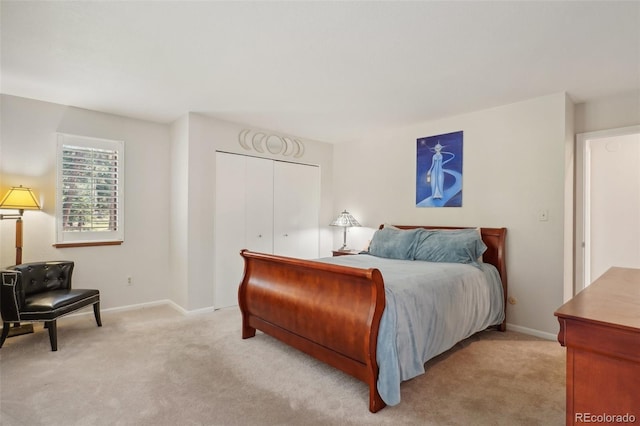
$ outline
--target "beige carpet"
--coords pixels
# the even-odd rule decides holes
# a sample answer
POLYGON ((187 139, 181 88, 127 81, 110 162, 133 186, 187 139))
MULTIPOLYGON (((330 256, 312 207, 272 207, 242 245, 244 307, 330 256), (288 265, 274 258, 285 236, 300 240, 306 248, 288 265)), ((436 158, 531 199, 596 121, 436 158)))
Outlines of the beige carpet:
POLYGON ((402 402, 373 415, 368 410, 368 389, 364 384, 261 333, 251 340, 240 339, 240 315, 236 308, 185 317, 166 305, 132 311, 103 313, 103 328, 96 327, 92 314, 60 319, 58 326, 58 352, 51 352, 47 332, 38 323, 34 334, 8 338, 0 352, 0 425, 401 425, 564 425, 564 349, 557 343, 513 332, 486 331, 470 338, 428 363, 426 374, 402 384, 402 402))

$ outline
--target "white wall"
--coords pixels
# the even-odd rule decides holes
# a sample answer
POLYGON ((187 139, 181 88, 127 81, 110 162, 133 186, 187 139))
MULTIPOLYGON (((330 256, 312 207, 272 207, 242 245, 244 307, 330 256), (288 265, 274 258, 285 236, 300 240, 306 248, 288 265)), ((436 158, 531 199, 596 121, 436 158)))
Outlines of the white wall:
POLYGON ((583 133, 611 129, 627 127, 640 124, 640 91, 630 91, 605 97, 585 103, 580 103, 575 105, 575 133, 583 133))
MULTIPOLYGON (((213 218, 215 166, 213 152, 219 150, 279 159, 270 153, 248 152, 238 144, 239 132, 249 127, 190 113, 168 126, 53 104, 2 95, 2 123, 0 191, 19 184, 35 187, 43 204, 43 212, 25 212, 24 260, 69 259, 78 261, 77 279, 102 290, 104 307, 123 306, 169 298, 187 310, 212 307, 213 218), (126 240, 123 246, 55 249, 51 246, 54 237, 55 135, 57 131, 126 140, 127 159, 126 240), (134 287, 125 286, 129 274, 134 278, 134 287)), ((565 142, 574 134, 570 128, 572 105, 563 93, 365 136, 360 141, 335 145, 305 140, 305 156, 297 161, 321 166, 322 192, 320 221, 327 224, 343 209, 347 209, 366 227, 349 230, 348 245, 363 248, 379 223, 507 226, 508 266, 510 293, 519 303, 508 308, 509 324, 553 334, 558 331, 553 311, 562 304, 564 236, 569 228, 565 219, 566 197, 573 154, 565 142), (415 143, 417 138, 459 130, 464 130, 464 195, 462 208, 415 208, 415 143), (536 212, 541 209, 549 210, 549 222, 538 222, 536 212)), ((14 256, 12 220, 0 222, 0 265, 12 264, 14 256)), ((330 250, 341 245, 342 233, 328 226, 321 228, 321 256, 330 256, 330 250)), ((595 126, 585 113, 600 107, 589 104, 576 106, 576 120, 589 130, 595 126)), ((614 104, 626 105, 628 96, 614 104)))
POLYGON ((634 134, 590 141, 591 176, 590 180, 591 228, 590 239, 591 257, 591 282, 596 279, 613 266, 633 268, 640 268, 640 134, 634 134))
POLYGON ((574 247, 575 237, 575 231, 574 233, 576 219, 575 210, 575 182, 576 172, 575 131, 575 106, 569 96, 565 96, 565 124, 564 147, 564 245, 563 251, 564 255, 563 302, 573 297, 575 285, 575 251, 574 247))
POLYGON ((170 187, 167 195, 170 205, 169 247, 171 267, 171 281, 169 285, 169 298, 178 305, 184 307, 188 306, 188 288, 189 278, 188 251, 189 244, 188 235, 188 201, 189 169, 188 152, 189 145, 188 116, 185 115, 171 124, 170 129, 171 138, 170 149, 170 187))
POLYGON ((509 294, 517 298, 518 304, 508 306, 508 324, 555 335, 559 328, 553 313, 563 302, 566 156, 571 154, 567 140, 568 102, 565 93, 560 93, 523 102, 374 134, 366 135, 358 142, 338 144, 334 149, 334 180, 341 183, 335 186, 334 205, 349 210, 366 228, 351 228, 348 241, 351 246, 364 246, 379 223, 507 227, 507 259, 509 294), (463 204, 462 208, 415 208, 416 139, 460 130, 464 131, 463 204), (538 221, 538 212, 542 209, 548 210, 548 222, 538 221))
MULTIPOLYGON (((583 231, 584 226, 583 207, 585 198, 583 186, 584 174, 583 166, 584 158, 583 153, 586 143, 592 140, 637 132, 636 127, 640 125, 640 91, 636 90, 609 96, 575 105, 576 157, 576 186, 575 201, 576 205, 575 230, 576 261, 575 265, 576 291, 582 290, 585 279, 583 272, 584 264, 582 244, 586 237, 583 231)), ((565 289, 565 298, 569 298, 573 294, 573 289, 565 289)))
MULTIPOLYGON (((34 187, 44 209, 38 212, 26 211, 23 262, 47 259, 67 259, 76 261, 75 284, 101 289, 103 308, 117 307, 156 301, 168 298, 188 311, 211 307, 213 302, 214 215, 215 149, 274 158, 278 155, 247 153, 238 143, 238 133, 247 127, 188 113, 168 126, 33 100, 2 95, 2 130, 0 188, 3 194, 10 186, 19 185, 34 187), (125 243, 120 246, 73 248, 53 248, 55 232, 55 160, 56 132, 124 140, 126 156, 125 243), (128 275, 133 278, 133 286, 126 285, 128 275)), ((332 145, 313 141, 303 141, 306 148, 304 156, 296 161, 320 165, 322 177, 322 206, 320 215, 322 223, 329 223, 333 215, 332 198, 332 145)), ((0 265, 7 266, 14 263, 14 221, 5 220, 0 223, 0 265)), ((332 247, 332 234, 327 226, 321 230, 321 252, 328 256, 332 247)))
MULTIPOLYGON (((213 304, 214 283, 215 229, 214 215, 215 199, 215 150, 309 164, 319 165, 321 170, 321 201, 320 222, 329 224, 334 213, 332 202, 333 145, 304 139, 305 153, 301 158, 245 150, 239 143, 239 133, 252 127, 220 120, 192 113, 172 124, 172 157, 177 159, 172 161, 174 187, 172 193, 182 191, 182 195, 172 197, 172 243, 176 249, 171 251, 175 267, 172 294, 179 295, 173 300, 187 311, 211 308, 213 304), (177 213, 181 209, 187 213, 177 213)), ((333 241, 333 235, 328 225, 320 230, 320 254, 329 257, 333 241)))
MULTIPOLYGON (((283 156, 247 152, 238 143, 238 134, 249 127, 213 119, 196 114, 187 114, 168 126, 71 107, 11 96, 1 95, 0 193, 4 194, 9 187, 20 185, 32 187, 40 198, 43 211, 29 211, 25 213, 23 262, 41 260, 66 259, 76 261, 74 285, 100 289, 103 308, 119 307, 170 299, 187 311, 211 308, 213 304, 213 283, 215 175, 215 149, 279 159, 283 156), (56 132, 60 132, 125 141, 125 165, 126 183, 125 206, 125 243, 119 246, 71 248, 54 248, 55 222, 56 132), (127 276, 133 277, 133 286, 127 286, 127 276)), ((305 155, 292 161, 320 165, 322 184, 320 221, 328 224, 334 213, 332 202, 333 145, 304 139, 305 155)), ((5 220, 0 222, 0 266, 12 265, 15 260, 14 235, 15 221, 5 220)), ((321 254, 330 255, 333 235, 328 225, 321 229, 321 254)))
MULTIPOLYGON (((25 211, 23 262, 64 259, 75 261, 74 283, 76 287, 96 288, 100 290, 103 308, 131 305, 168 298, 169 250, 169 198, 169 134, 167 126, 71 107, 5 95, 1 95, 1 123, 0 191, 3 195, 12 186, 30 186, 40 198, 42 211, 25 211), (71 248, 54 248, 55 228, 56 132, 60 132, 125 141, 125 175, 126 183, 125 206, 125 242, 119 246, 71 248), (133 286, 127 286, 127 276, 133 277, 133 286)), ((14 233, 15 221, 3 219, 0 223, 0 267, 15 263, 14 233)))

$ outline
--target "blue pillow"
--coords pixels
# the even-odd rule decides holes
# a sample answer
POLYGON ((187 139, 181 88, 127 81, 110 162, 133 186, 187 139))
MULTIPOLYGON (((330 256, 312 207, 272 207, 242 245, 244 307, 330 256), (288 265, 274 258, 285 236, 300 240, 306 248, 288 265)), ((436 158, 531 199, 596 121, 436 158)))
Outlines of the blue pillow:
POLYGON ((462 263, 478 266, 478 261, 487 248, 476 229, 446 230, 429 230, 423 229, 417 239, 414 254, 414 259, 419 260, 435 262, 462 263))
POLYGON ((384 227, 383 229, 377 230, 374 234, 370 244, 369 250, 369 254, 379 257, 406 260, 413 260, 416 240, 419 233, 420 229, 403 230, 384 227))

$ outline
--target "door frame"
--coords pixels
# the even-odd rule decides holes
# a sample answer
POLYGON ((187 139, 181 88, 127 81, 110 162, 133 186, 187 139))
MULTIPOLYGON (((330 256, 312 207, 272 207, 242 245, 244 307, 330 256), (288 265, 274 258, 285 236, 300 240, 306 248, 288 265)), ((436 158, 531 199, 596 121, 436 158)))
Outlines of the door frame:
POLYGON ((576 180, 575 203, 576 207, 575 238, 574 243, 575 251, 574 274, 575 278, 574 285, 574 295, 588 286, 591 281, 590 272, 590 181, 591 172, 590 161, 590 141, 634 134, 640 134, 640 125, 576 134, 576 180))

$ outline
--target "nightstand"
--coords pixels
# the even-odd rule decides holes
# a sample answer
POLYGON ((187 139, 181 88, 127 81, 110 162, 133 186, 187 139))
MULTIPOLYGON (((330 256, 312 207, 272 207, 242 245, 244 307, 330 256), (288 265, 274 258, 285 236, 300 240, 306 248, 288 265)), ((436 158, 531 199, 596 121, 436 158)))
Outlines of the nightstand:
POLYGON ((358 250, 344 250, 346 251, 338 250, 333 250, 332 252, 334 257, 338 256, 349 255, 353 255, 358 254, 361 252, 358 250))

